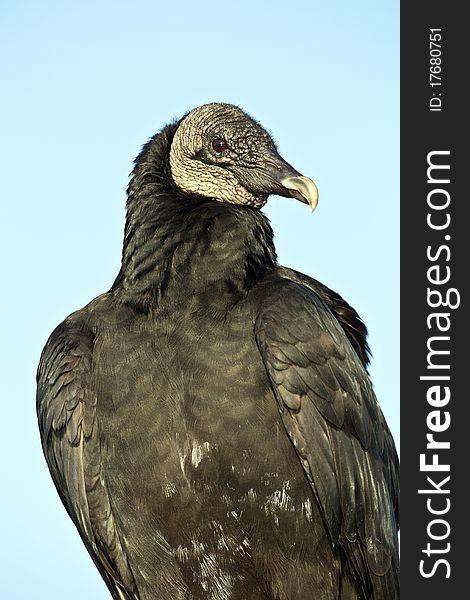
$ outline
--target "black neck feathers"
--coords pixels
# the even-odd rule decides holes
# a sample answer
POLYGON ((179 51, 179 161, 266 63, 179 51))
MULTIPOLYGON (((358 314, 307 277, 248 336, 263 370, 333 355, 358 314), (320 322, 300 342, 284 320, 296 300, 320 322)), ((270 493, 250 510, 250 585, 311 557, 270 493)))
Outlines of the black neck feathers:
POLYGON ((137 158, 128 188, 127 212, 121 270, 111 290, 119 290, 125 298, 144 309, 163 299, 168 289, 172 288, 172 298, 179 298, 189 289, 204 296, 209 293, 228 306, 239 300, 276 262, 272 230, 266 217, 254 208, 234 205, 184 193, 172 181, 169 162, 169 150, 177 125, 171 124, 155 136, 145 145, 137 158))

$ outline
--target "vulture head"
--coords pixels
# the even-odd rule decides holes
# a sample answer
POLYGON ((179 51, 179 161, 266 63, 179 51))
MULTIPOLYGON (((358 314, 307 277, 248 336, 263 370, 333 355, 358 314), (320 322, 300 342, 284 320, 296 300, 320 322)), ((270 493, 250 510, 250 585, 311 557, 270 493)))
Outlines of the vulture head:
POLYGON ((230 104, 220 103, 211 103, 198 107, 190 112, 179 122, 171 144, 170 153, 170 165, 171 175, 176 185, 186 193, 212 198, 218 201, 261 208, 270 194, 296 198, 314 210, 318 202, 318 192, 315 184, 311 179, 300 174, 280 156, 270 135, 255 121, 238 107, 230 104))

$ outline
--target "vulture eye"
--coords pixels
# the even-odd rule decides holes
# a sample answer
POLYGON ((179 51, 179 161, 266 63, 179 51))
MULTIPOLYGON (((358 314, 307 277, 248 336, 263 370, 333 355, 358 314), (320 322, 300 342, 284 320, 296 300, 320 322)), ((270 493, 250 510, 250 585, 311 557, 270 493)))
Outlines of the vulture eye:
POLYGON ((219 154, 226 150, 228 146, 227 145, 226 141, 222 138, 214 138, 212 141, 212 147, 215 152, 219 154))

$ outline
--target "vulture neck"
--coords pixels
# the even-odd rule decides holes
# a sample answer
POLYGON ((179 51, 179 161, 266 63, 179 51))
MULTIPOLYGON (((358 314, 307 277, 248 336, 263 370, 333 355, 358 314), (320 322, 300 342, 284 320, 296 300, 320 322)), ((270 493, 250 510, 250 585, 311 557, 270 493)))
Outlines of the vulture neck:
POLYGON ((195 303, 222 314, 246 295, 254 284, 263 277, 267 269, 277 266, 271 226, 265 216, 256 209, 229 204, 189 195, 178 189, 171 178, 168 159, 169 149, 176 125, 169 126, 148 142, 137 159, 128 190, 127 214, 121 271, 111 289, 120 293, 124 299, 142 310, 149 310, 163 303, 187 305, 195 303))

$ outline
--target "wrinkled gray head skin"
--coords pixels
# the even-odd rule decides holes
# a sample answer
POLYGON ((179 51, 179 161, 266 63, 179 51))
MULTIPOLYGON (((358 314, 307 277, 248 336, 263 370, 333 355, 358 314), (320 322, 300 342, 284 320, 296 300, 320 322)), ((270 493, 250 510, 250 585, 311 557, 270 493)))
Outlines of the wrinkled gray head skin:
POLYGON ((170 152, 170 164, 172 176, 176 184, 185 192, 215 199, 219 201, 261 208, 270 194, 292 197, 309 204, 312 210, 316 207, 318 200, 318 191, 312 180, 301 175, 280 156, 271 137, 261 126, 237 106, 223 103, 212 103, 198 107, 186 115, 181 121, 175 133, 170 152))

